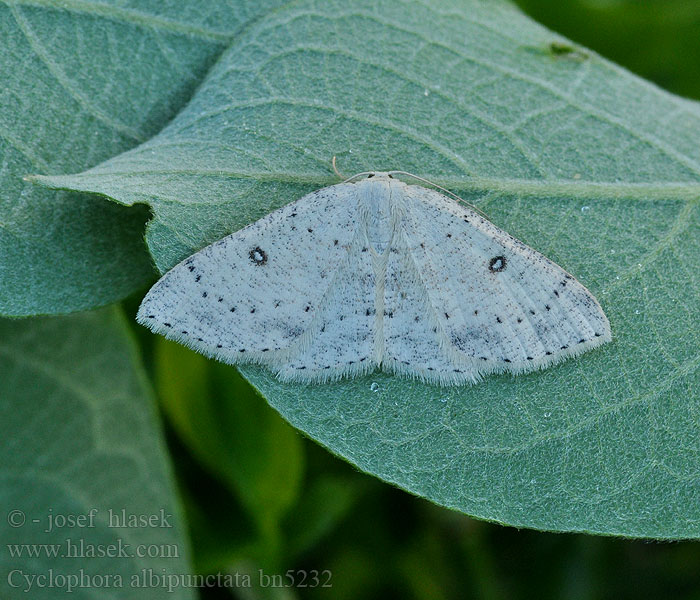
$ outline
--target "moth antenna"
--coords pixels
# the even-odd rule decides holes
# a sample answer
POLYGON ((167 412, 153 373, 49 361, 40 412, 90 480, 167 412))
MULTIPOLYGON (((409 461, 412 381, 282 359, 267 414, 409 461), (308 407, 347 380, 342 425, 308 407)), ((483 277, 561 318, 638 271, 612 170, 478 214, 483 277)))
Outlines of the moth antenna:
POLYGON ((352 181, 363 177, 369 175, 374 175, 373 171, 362 172, 346 178, 341 174, 337 168, 336 163, 336 156, 333 156, 331 163, 334 171, 337 176, 344 180, 340 183, 347 183, 352 181))
POLYGON ((336 156, 334 155, 331 162, 333 170, 338 177, 342 180, 346 179, 345 178, 339 171, 336 165, 336 156))
POLYGON ((474 205, 466 201, 454 193, 447 189, 429 180, 406 171, 391 171, 392 174, 397 174, 411 177, 428 184, 444 192, 452 197, 459 202, 469 207, 482 216, 488 220, 488 217, 484 212, 474 205))

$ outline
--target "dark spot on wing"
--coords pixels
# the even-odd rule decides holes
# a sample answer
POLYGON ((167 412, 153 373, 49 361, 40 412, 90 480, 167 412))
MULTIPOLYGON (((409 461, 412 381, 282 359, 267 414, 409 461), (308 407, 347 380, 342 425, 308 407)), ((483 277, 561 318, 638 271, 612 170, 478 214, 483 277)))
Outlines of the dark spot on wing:
POLYGON ((496 319, 499 324, 503 322, 502 321, 501 318, 497 316, 496 319))
POLYGON ((253 307, 250 311, 251 314, 255 313, 256 309, 254 308, 253 307))
POLYGON ((202 297, 205 298, 209 295, 208 294, 205 290, 202 294, 202 297))
POLYGON ((494 273, 503 271, 506 267, 507 262, 505 257, 502 254, 491 259, 489 263, 489 270, 494 273))
POLYGON ((545 309, 548 311, 552 310, 551 309, 550 305, 546 304, 548 305, 545 305, 545 309))
POLYGON ((268 259, 266 252, 257 246, 249 252, 249 257, 253 263, 259 266, 265 265, 268 259))
POLYGON ((201 278, 201 275, 197 275, 195 278, 195 282, 199 282, 201 278))

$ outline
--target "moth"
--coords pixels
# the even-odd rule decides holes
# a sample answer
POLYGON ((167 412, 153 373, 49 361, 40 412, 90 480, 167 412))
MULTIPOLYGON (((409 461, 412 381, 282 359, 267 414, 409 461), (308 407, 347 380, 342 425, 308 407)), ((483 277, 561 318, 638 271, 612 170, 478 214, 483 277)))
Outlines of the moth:
POLYGON ((170 270, 149 290, 138 311, 137 320, 160 334, 229 364, 254 363, 268 367, 286 382, 321 383, 381 370, 441 385, 463 385, 478 382, 484 375, 507 371, 518 374, 543 368, 611 341, 610 323, 594 296, 566 270, 502 230, 476 212, 431 188, 404 183, 395 172, 373 172, 315 191, 199 251, 170 270))

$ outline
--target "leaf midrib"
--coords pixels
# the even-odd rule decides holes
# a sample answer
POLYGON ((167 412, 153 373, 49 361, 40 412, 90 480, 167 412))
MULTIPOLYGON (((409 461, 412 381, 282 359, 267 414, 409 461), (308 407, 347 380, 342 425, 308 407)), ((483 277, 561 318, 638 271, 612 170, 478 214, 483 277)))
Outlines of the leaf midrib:
MULTIPOLYGON (((430 182, 452 190, 467 192, 499 193, 524 197, 553 198, 563 197, 574 200, 626 199, 644 201, 679 200, 686 201, 693 205, 700 202, 700 182, 630 183, 574 181, 549 179, 545 180, 497 178, 473 176, 467 179, 426 175, 430 182)), ((78 181, 103 180, 105 176, 113 177, 138 178, 145 176, 165 176, 178 175, 237 179, 246 180, 251 179, 262 182, 317 185, 321 187, 338 183, 337 177, 330 175, 258 172, 220 169, 168 169, 86 172, 78 174, 49 176, 31 175, 27 179, 48 187, 71 190, 75 188, 68 184, 78 181)))

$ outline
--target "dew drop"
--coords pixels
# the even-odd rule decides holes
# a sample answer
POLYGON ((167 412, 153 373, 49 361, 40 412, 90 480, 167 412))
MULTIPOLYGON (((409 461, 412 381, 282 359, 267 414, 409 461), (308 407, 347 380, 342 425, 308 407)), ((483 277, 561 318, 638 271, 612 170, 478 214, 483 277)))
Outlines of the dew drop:
POLYGON ((373 382, 370 386, 370 390, 373 392, 375 392, 379 391, 380 387, 376 382, 373 382))
POLYGON ((582 206, 581 208, 581 212, 584 213, 590 211, 590 206, 582 206))

